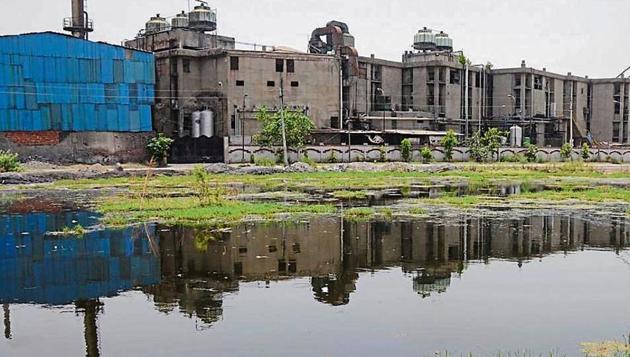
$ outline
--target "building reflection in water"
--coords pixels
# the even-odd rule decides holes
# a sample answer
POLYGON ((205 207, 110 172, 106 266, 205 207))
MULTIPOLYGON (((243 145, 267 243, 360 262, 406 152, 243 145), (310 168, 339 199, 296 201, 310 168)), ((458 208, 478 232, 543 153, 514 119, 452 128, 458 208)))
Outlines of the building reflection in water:
MULTIPOLYGON (((97 320, 103 308, 100 298, 114 296, 121 291, 130 290, 137 286, 160 283, 159 262, 155 254, 158 244, 155 240, 155 225, 117 230, 106 230, 88 231, 83 237, 61 237, 48 234, 79 224, 87 228, 98 221, 92 213, 84 211, 64 211, 58 203, 48 207, 38 204, 35 212, 25 213, 8 209, 6 214, 0 216, 0 301, 3 305, 5 338, 12 339, 10 304, 34 304, 48 306, 61 306, 74 304, 76 313, 83 315, 86 356, 99 356, 97 320)), ((33 210, 33 204, 28 204, 28 209, 33 210)))
POLYGON ((445 222, 421 218, 360 222, 331 217, 320 217, 301 222, 246 223, 224 232, 176 227, 147 226, 133 229, 90 232, 82 239, 62 239, 46 235, 48 231, 59 230, 76 222, 88 227, 94 219, 88 212, 44 212, 0 216, 0 301, 3 305, 5 338, 12 338, 10 304, 74 305, 76 312, 84 317, 84 335, 87 356, 99 356, 98 317, 105 312, 102 298, 136 288, 148 295, 159 312, 183 314, 196 320, 200 328, 209 328, 222 319, 224 295, 238 291, 240 284, 248 282, 268 282, 301 277, 309 279, 315 301, 335 306, 350 304, 361 272, 398 267, 409 277, 411 291, 425 297, 447 292, 452 278, 464 275, 468 264, 500 259, 520 264, 552 254, 588 249, 623 250, 630 242, 628 224, 623 217, 607 220, 561 216, 542 216, 519 218, 480 218, 463 215, 445 222))
POLYGON ((292 223, 286 222, 261 224, 251 223, 241 225, 229 232, 217 233, 201 230, 160 228, 160 255, 163 279, 162 284, 142 289, 152 296, 159 311, 170 312, 177 308, 189 316, 196 316, 209 326, 222 316, 222 301, 224 294, 238 290, 239 282, 270 281, 299 277, 310 278, 314 298, 318 301, 335 306, 348 304, 361 272, 400 266, 405 274, 410 275, 412 290, 424 297, 446 292, 453 276, 461 276, 470 262, 487 262, 492 259, 508 260, 520 264, 550 254, 597 248, 621 250, 630 244, 628 225, 622 217, 608 222, 594 222, 586 218, 573 218, 566 216, 548 216, 506 219, 494 218, 475 218, 463 216, 452 221, 436 222, 426 219, 356 222, 330 217, 314 219, 308 222, 292 223))

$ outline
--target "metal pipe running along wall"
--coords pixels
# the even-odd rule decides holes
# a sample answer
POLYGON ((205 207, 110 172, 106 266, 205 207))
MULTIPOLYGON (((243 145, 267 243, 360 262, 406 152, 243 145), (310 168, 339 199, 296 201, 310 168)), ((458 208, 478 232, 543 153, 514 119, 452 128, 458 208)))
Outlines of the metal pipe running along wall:
POLYGON ((155 60, 152 53, 128 49, 118 46, 78 39, 68 35, 49 32, 0 37, 0 131, 59 131, 82 132, 96 131, 115 132, 152 132, 152 120, 151 107, 154 102, 155 60))

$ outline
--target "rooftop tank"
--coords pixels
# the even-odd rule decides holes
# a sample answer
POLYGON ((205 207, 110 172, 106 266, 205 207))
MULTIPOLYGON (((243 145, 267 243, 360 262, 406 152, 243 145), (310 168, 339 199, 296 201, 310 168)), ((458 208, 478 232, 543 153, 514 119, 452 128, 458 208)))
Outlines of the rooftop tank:
POLYGON ((161 14, 157 14, 156 16, 150 18, 150 20, 146 22, 146 28, 145 32, 148 34, 157 33, 159 32, 168 30, 170 25, 168 21, 164 18, 159 15, 161 14))
POLYGON ((188 16, 183 10, 181 13, 176 15, 172 20, 171 22, 172 26, 172 28, 187 28, 189 25, 189 21, 188 16))
POLYGON ((425 27, 419 30, 414 37, 414 43, 413 47, 417 50, 434 50, 436 47, 436 37, 430 29, 425 27))
POLYGON ((212 31, 216 30, 217 26, 216 22, 217 20, 216 12, 212 9, 206 3, 202 1, 200 5, 195 6, 193 10, 189 14, 189 28, 200 31, 212 31))
POLYGON ((438 50, 448 51, 452 51, 453 49, 453 41, 449 36, 448 34, 443 32, 444 31, 439 31, 441 32, 435 35, 435 40, 436 46, 438 50))

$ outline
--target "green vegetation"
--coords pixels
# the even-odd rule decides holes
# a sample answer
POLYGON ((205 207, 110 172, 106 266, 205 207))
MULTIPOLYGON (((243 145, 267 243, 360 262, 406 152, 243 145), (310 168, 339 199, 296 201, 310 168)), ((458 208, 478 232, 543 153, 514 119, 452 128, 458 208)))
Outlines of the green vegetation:
MULTIPOLYGON (((503 140, 507 133, 501 131, 496 128, 491 128, 482 135, 478 130, 468 141, 468 146, 471 159, 477 162, 485 162, 489 160, 494 160, 496 154, 496 159, 499 160, 499 149, 503 140)), ((520 157, 506 162, 521 162, 520 157)))
POLYGON ((387 150, 385 146, 380 146, 379 149, 379 161, 382 162, 386 162, 387 160, 387 150))
POLYGON ((86 231, 86 230, 82 225, 78 224, 73 227, 69 227, 67 226, 63 228, 62 233, 61 231, 63 237, 74 237, 81 238, 85 235, 86 231))
POLYGON ((259 157, 261 158, 255 158, 254 163, 255 165, 259 166, 268 167, 272 167, 276 165, 276 160, 263 157, 259 157))
POLYGON ((573 149, 571 145, 572 144, 566 143, 564 144, 563 144, 560 150, 560 155, 562 160, 564 161, 571 160, 572 158, 572 153, 573 149))
POLYGON ((448 130, 447 134, 443 137, 440 143, 443 146, 444 150, 445 161, 449 162, 452 161, 453 157, 452 158, 453 148, 455 148, 458 144, 458 140, 456 135, 454 131, 452 130, 448 130))
POLYGON ((260 134, 256 135, 254 139, 259 145, 268 146, 270 147, 283 145, 282 128, 282 118, 284 121, 287 147, 300 148, 304 146, 313 129, 315 128, 311 119, 301 111, 295 110, 284 109, 280 111, 272 112, 264 107, 257 112, 256 117, 262 124, 262 128, 260 134))
POLYGON ((433 159, 432 149, 427 146, 426 146, 421 149, 420 154, 422 158, 422 162, 425 164, 426 164, 430 163, 433 159))
POLYGON ((589 160, 591 155, 590 152, 590 148, 588 144, 587 142, 583 143, 581 152, 581 156, 584 161, 588 161, 589 160))
POLYGON ((169 150, 174 140, 165 136, 164 134, 158 133, 156 137, 149 140, 147 145, 147 149, 151 156, 151 161, 163 165, 167 164, 169 150))
POLYGON ((16 172, 21 170, 21 168, 18 154, 7 151, 0 150, 0 172, 16 172))
POLYGON ((411 161, 412 155, 412 144, 410 140, 408 139, 404 139, 401 143, 401 147, 400 147, 402 159, 407 162, 411 161))
POLYGON ((426 209, 418 207, 414 207, 409 210, 409 214, 414 215, 420 215, 418 216, 426 215, 427 213, 426 209))
POLYGON ((527 152, 525 155, 527 161, 531 163, 536 162, 539 149, 536 145, 530 144, 529 146, 528 144, 527 152))
POLYGON ((201 166, 196 166, 191 174, 194 178, 194 185, 197 197, 199 200, 201 206, 220 206, 225 203, 227 193, 227 189, 223 186, 212 182, 211 175, 201 166))
POLYGON ((332 194, 333 197, 337 199, 346 200, 360 200, 365 199, 368 197, 368 193, 364 191, 354 191, 344 190, 340 190, 338 191, 334 191, 332 194))

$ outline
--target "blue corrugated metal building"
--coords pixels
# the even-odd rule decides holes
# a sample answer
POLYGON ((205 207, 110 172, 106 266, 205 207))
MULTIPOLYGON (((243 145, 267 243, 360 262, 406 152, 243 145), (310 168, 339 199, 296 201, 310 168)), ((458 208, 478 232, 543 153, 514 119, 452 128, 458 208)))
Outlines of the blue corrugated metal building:
POLYGON ((154 70, 155 62, 153 54, 104 43, 87 41, 63 34, 50 32, 0 36, 0 132, 21 131, 59 131, 82 132, 90 131, 113 132, 152 132, 152 120, 151 109, 154 99, 155 74, 154 70))

